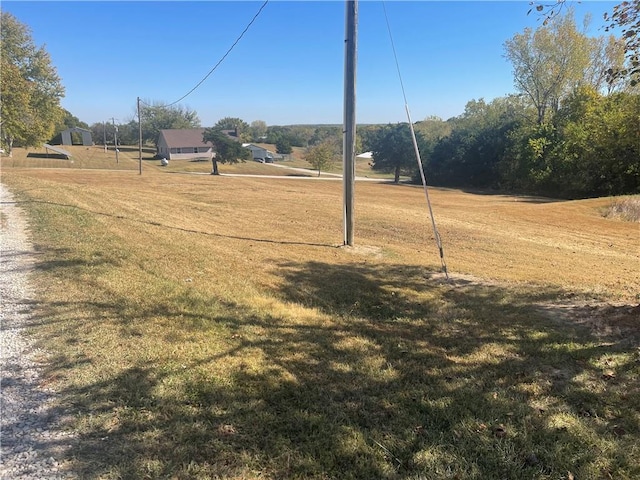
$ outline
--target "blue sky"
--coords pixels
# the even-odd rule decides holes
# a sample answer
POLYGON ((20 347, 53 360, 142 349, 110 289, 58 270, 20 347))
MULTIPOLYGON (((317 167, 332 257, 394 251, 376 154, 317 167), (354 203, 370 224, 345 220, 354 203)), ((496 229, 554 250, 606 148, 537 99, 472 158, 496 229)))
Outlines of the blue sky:
MULTIPOLYGON (((148 102, 173 103, 193 88, 224 55, 262 5, 262 1, 135 2, 125 1, 100 2, 94 1, 42 2, 2 1, 2 8, 30 27, 35 44, 46 48, 67 92, 61 105, 81 120, 90 124, 115 118, 121 124, 134 118, 137 97, 148 102)), ((381 123, 406 121, 404 103, 384 14, 386 10, 413 121, 433 115, 446 119, 461 114, 468 100, 483 98, 487 101, 514 92, 511 65, 503 58, 503 42, 528 27, 538 27, 542 21, 533 13, 528 15, 529 1, 386 1, 360 0, 359 5, 357 81, 357 123, 381 123)), ((224 116, 238 117, 248 122, 261 119, 270 125, 342 123, 345 16, 344 1, 293 1, 271 0, 244 36, 218 69, 180 104, 197 112, 203 126, 210 126, 224 116)), ((588 1, 573 4, 580 22, 587 12, 593 16, 591 35, 603 35, 601 15, 616 3, 588 1)))

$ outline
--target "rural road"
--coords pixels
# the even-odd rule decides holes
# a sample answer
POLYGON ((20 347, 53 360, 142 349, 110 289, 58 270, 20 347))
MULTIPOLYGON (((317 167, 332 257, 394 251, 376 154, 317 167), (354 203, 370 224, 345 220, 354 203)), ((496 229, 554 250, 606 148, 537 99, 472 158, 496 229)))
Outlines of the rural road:
MULTIPOLYGON (((251 174, 240 174, 220 173, 219 176, 234 177, 247 177, 262 178, 285 179, 313 180, 328 181, 341 181, 343 176, 342 174, 322 172, 320 177, 317 176, 317 172, 309 169, 285 166, 287 165, 271 164, 264 164, 276 168, 283 169, 300 173, 305 175, 273 175, 251 174)), ((385 179, 356 176, 354 181, 365 182, 392 183, 392 181, 385 179)), ((210 173, 198 172, 179 172, 197 175, 210 175, 210 173)))
MULTIPOLYGON (((266 164, 277 168, 281 168, 295 171, 307 174, 313 174, 316 176, 308 177, 300 177, 303 178, 307 178, 325 180, 340 180, 343 178, 343 174, 334 173, 322 172, 320 177, 317 176, 317 172, 309 169, 292 167, 287 166, 273 163, 274 164, 266 164), (321 176, 324 175, 325 177, 321 176)), ((381 182, 389 182, 389 180, 385 179, 364 177, 360 176, 356 176, 354 180, 358 181, 381 182)), ((291 176, 286 176, 286 178, 291 178, 291 176)))

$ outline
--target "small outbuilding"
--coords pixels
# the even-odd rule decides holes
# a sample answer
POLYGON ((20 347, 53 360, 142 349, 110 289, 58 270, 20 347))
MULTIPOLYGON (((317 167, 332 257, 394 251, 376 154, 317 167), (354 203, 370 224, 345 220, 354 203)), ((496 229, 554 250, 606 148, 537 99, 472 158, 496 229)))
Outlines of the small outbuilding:
POLYGON ((83 146, 93 146, 92 135, 92 131, 78 127, 72 127, 61 132, 61 141, 62 145, 74 145, 73 140, 72 134, 79 134, 81 137, 81 141, 83 146))

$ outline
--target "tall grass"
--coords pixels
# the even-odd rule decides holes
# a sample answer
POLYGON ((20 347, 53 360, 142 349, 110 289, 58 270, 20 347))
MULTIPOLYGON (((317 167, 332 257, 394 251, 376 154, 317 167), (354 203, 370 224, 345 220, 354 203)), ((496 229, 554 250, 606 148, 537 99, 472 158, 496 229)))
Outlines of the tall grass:
POLYGON ((616 198, 604 209, 603 216, 607 218, 618 218, 626 221, 635 222, 640 222, 640 196, 627 196, 629 197, 616 198))

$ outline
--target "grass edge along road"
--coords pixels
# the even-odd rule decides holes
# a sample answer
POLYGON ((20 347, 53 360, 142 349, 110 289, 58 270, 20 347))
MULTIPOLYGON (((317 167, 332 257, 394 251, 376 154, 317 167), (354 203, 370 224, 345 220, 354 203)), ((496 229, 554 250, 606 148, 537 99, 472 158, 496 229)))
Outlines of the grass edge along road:
POLYGON ((56 171, 5 169, 2 176, 27 211, 37 254, 35 280, 39 294, 31 329, 48 352, 45 378, 61 392, 61 405, 71 413, 67 426, 80 434, 69 465, 86 478, 632 478, 639 477, 639 368, 637 304, 637 225, 602 218, 599 210, 607 201, 554 202, 436 190, 433 197, 454 283, 441 281, 418 188, 386 185, 357 185, 357 249, 337 248, 342 231, 339 183, 177 176, 156 172, 139 177, 129 172, 56 171))

